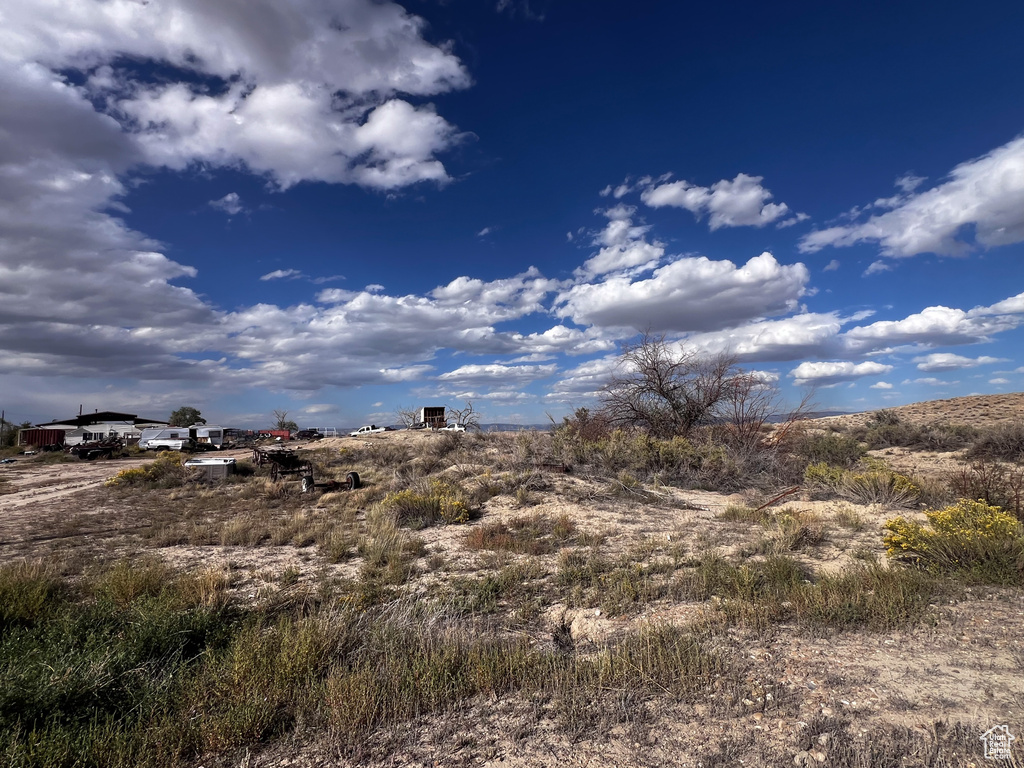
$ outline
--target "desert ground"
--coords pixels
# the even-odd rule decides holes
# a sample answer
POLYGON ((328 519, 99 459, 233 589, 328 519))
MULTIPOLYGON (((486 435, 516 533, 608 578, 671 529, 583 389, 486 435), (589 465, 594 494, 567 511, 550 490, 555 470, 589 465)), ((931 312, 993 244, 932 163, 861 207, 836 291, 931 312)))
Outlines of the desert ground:
MULTIPOLYGON (((297 481, 271 483, 263 470, 225 482, 203 483, 183 475, 138 482, 110 481, 152 461, 151 455, 73 464, 24 459, 0 467, 0 564, 41 563, 72 580, 121 563, 160 564, 166 574, 215 574, 225 603, 296 622, 352 609, 387 620, 401 610, 470 644, 488 637, 561 664, 602 666, 616 648, 659 632, 682 632, 715 661, 703 672, 652 671, 640 660, 601 683, 551 691, 541 682, 480 689, 396 716, 377 714, 354 735, 337 724, 343 702, 287 704, 296 716, 176 754, 171 763, 200 766, 470 765, 479 766, 714 766, 738 765, 913 766, 1023 765, 1024 741, 1007 761, 986 760, 982 734, 1000 725, 1024 740, 1024 592, 1020 583, 936 576, 911 598, 888 595, 887 575, 895 570, 883 542, 885 521, 901 516, 923 522, 927 499, 863 501, 816 492, 804 484, 709 490, 687 488, 595 460, 584 464, 565 462, 546 433, 462 435, 399 431, 359 438, 331 438, 294 447, 313 461, 318 483, 358 469, 363 488, 300 493, 297 481), (781 597, 707 580, 714 567, 751 582, 783 560, 799 577, 781 597), (440 518, 418 516, 415 499, 441 487, 440 518)), ((1024 421, 1024 394, 925 402, 892 410, 906 423, 968 423, 977 429, 1024 421)), ((867 456, 931 489, 970 462, 965 449, 940 451, 886 446, 867 456)), ((808 433, 841 434, 870 423, 870 413, 816 420, 801 427, 808 433)))

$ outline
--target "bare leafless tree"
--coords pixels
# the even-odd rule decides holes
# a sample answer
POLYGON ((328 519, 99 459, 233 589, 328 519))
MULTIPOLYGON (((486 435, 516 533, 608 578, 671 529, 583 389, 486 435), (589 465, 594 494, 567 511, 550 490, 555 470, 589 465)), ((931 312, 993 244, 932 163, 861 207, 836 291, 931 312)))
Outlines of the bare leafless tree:
POLYGON ((417 418, 419 414, 418 410, 414 408, 405 406, 399 406, 395 412, 396 420, 401 424, 408 427, 417 422, 417 418))
POLYGON ((658 436, 688 435, 697 426, 723 421, 735 386, 734 381, 744 373, 737 368, 735 359, 727 355, 706 355, 667 341, 665 337, 645 333, 638 343, 623 347, 619 368, 601 394, 601 410, 611 423, 641 427, 658 436))
POLYGON ((475 410, 472 402, 467 400, 463 409, 457 409, 447 405, 447 421, 456 423, 469 429, 480 429, 480 415, 475 410))
POLYGON ((765 425, 779 413, 781 404, 781 394, 775 382, 754 372, 738 371, 729 379, 719 411, 719 415, 730 427, 734 439, 741 443, 747 443, 760 439, 765 425))
POLYGON ((274 425, 274 429, 281 430, 298 431, 298 426, 295 421, 287 419, 289 411, 278 409, 274 409, 272 413, 275 420, 274 425))

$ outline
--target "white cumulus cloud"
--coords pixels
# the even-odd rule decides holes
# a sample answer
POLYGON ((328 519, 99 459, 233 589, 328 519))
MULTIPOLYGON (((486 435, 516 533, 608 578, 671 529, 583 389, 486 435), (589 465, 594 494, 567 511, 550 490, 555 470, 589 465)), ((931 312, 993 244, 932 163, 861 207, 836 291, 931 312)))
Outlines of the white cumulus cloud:
POLYGON ((209 201, 209 205, 213 208, 224 211, 230 216, 237 215, 246 209, 242 205, 240 196, 236 192, 232 192, 219 199, 209 201))
POLYGON ((964 369, 1006 361, 1005 359, 987 356, 980 356, 976 358, 971 358, 951 353, 933 353, 925 356, 915 357, 913 361, 919 370, 927 372, 964 369))
POLYGON ((469 364, 437 376, 439 381, 457 386, 473 386, 483 384, 526 384, 536 380, 546 378, 554 374, 557 370, 557 365, 513 365, 491 364, 469 364))
POLYGON ((265 281, 281 279, 297 279, 305 276, 300 270, 294 269, 279 269, 265 274, 260 277, 260 281, 265 281))
POLYGON ((763 177, 739 173, 733 180, 723 179, 713 184, 710 188, 696 185, 684 180, 654 184, 641 193, 641 200, 649 206, 656 208, 668 206, 687 209, 700 219, 704 214, 709 214, 709 226, 712 231, 724 227, 752 226, 760 227, 785 217, 791 209, 784 203, 769 203, 773 195, 761 185, 763 177))
POLYGON ((954 168, 945 182, 924 191, 915 191, 923 180, 916 177, 905 177, 897 182, 903 192, 901 196, 884 200, 887 212, 870 216, 867 220, 812 232, 801 240, 800 249, 804 252, 815 252, 827 246, 838 247, 873 241, 880 245, 882 254, 891 257, 907 257, 923 253, 963 256, 979 248, 987 248, 1024 241, 1024 137, 1017 138, 979 158, 968 161, 954 168))
POLYGON ((623 274, 613 274, 601 282, 577 284, 559 293, 555 303, 555 312, 561 317, 570 317, 576 324, 658 331, 707 331, 725 328, 762 316, 781 314, 795 309, 799 298, 805 293, 810 274, 804 264, 782 265, 767 251, 740 266, 726 260, 714 261, 705 257, 682 257, 655 269, 649 277, 638 279, 623 274))
POLYGON ((804 362, 792 370, 788 375, 794 378, 794 383, 799 386, 810 384, 828 386, 847 381, 851 381, 867 376, 880 375, 890 372, 894 366, 882 364, 871 361, 856 363, 848 361, 822 361, 820 362, 804 362))

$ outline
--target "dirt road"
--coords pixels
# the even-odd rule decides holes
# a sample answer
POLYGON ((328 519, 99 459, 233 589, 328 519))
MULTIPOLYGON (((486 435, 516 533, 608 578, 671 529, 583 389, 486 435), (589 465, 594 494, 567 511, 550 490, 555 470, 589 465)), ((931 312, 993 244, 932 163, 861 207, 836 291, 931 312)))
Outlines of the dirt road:
POLYGON ((8 482, 13 491, 0 496, 0 510, 5 514, 29 505, 53 503, 65 497, 100 485, 123 469, 140 466, 152 460, 153 456, 141 456, 121 459, 88 461, 50 464, 26 460, 0 466, 0 477, 8 482))

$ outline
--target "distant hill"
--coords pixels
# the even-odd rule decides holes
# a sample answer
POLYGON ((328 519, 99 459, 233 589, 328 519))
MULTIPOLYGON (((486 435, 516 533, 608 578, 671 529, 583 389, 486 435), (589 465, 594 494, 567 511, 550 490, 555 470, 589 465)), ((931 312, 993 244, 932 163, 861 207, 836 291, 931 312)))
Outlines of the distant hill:
MULTIPOLYGON (((1024 392, 1003 394, 970 396, 914 403, 885 409, 896 413, 901 419, 911 423, 926 424, 941 422, 964 424, 981 427, 1024 421, 1024 392)), ((878 409, 866 412, 839 416, 833 415, 816 419, 822 426, 841 425, 849 427, 864 425, 878 409)))
POLYGON ((549 431, 552 426, 550 422, 538 424, 521 424, 495 423, 481 424, 481 431, 488 432, 527 431, 533 430, 542 431, 549 431))

